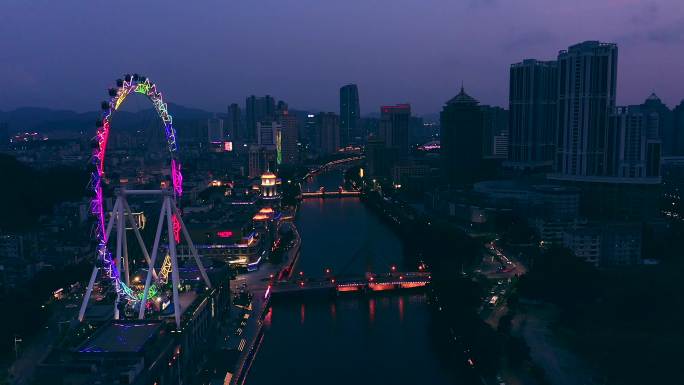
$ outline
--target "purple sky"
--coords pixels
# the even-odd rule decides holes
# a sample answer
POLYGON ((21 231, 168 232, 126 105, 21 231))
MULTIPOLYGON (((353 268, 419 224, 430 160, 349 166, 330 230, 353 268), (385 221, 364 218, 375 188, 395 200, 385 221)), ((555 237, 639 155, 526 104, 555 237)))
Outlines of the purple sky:
POLYGON ((527 58, 553 59, 559 50, 582 40, 598 40, 619 43, 618 104, 641 103, 653 90, 671 107, 684 98, 684 0, 349 0, 116 0, 1 0, 0 5, 0 111, 23 106, 40 106, 84 111, 97 109, 114 79, 129 71, 148 75, 164 93, 167 101, 221 112, 229 102, 244 104, 245 95, 269 93, 295 107, 338 111, 338 87, 351 81, 359 85, 362 114, 378 111, 380 104, 410 102, 417 113, 436 112, 458 89, 462 80, 470 94, 486 104, 507 105, 508 64, 527 58))

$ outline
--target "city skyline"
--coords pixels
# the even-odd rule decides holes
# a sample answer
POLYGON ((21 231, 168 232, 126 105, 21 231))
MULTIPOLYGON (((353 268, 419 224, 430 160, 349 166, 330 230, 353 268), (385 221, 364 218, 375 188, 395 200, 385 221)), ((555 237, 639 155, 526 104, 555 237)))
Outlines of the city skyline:
POLYGON ((468 0, 229 1, 127 0, 107 3, 4 0, 0 9, 0 114, 0 213, 0 309, 4 310, 0 339, 0 379, 6 385, 269 385, 273 384, 592 385, 684 384, 678 352, 683 343, 684 301, 680 296, 684 243, 684 85, 684 2, 672 0, 468 0))
POLYGON ((684 5, 674 1, 604 1, 596 2, 583 1, 543 8, 538 0, 512 3, 501 1, 471 1, 456 5, 437 2, 431 6, 406 2, 388 7, 359 3, 354 7, 355 27, 337 28, 336 15, 348 10, 340 5, 305 3, 259 9, 255 5, 212 3, 203 8, 189 9, 181 4, 135 4, 138 14, 147 15, 144 23, 120 23, 116 10, 126 5, 82 5, 66 13, 46 2, 38 6, 11 2, 0 5, 0 15, 14 15, 3 19, 0 28, 4 36, 17 36, 0 43, 0 51, 8 53, 0 66, 0 79, 4 84, 0 99, 3 111, 26 106, 92 111, 92 99, 100 97, 100 89, 111 85, 111 74, 138 71, 167 84, 167 96, 178 104, 215 111, 224 111, 228 104, 242 101, 246 95, 274 94, 298 109, 338 111, 338 88, 347 83, 358 83, 362 111, 376 111, 379 105, 409 102, 417 115, 437 113, 463 82, 473 96, 485 104, 507 106, 509 65, 530 58, 552 61, 563 48, 588 39, 616 43, 619 47, 617 105, 638 104, 654 91, 671 108, 684 97, 675 86, 684 79, 679 50, 669 49, 684 41, 684 29, 676 16, 684 11, 684 5), (284 42, 271 25, 277 17, 288 16, 294 21, 284 42), (394 21, 379 28, 375 21, 390 8, 394 21), (268 57, 289 57, 275 65, 268 57), (311 39, 312 30, 323 35, 323 39, 311 39), (478 44, 472 44, 473 33, 478 35, 478 44), (657 53, 663 59, 656 62, 651 59, 657 53), (321 29, 319 19, 329 20, 321 29), (239 13, 250 17, 230 18, 239 13))

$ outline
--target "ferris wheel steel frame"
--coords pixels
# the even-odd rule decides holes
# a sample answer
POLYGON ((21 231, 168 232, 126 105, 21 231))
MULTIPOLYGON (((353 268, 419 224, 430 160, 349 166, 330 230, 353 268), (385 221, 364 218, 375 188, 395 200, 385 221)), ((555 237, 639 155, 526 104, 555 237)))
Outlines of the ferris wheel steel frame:
POLYGON ((119 319, 119 303, 124 300, 138 305, 138 319, 143 319, 153 283, 159 278, 154 268, 158 254, 165 221, 167 226, 168 252, 170 258, 174 313, 177 328, 180 328, 180 308, 178 288, 180 283, 176 250, 176 246, 183 238, 187 242, 193 257, 207 286, 211 289, 211 284, 183 221, 176 203, 183 194, 181 165, 177 157, 176 133, 166 104, 156 86, 146 77, 135 74, 117 80, 116 87, 109 89, 110 99, 102 103, 102 119, 97 121, 97 132, 93 142, 93 147, 91 185, 93 192, 91 211, 96 219, 97 261, 92 271, 79 313, 79 321, 83 321, 87 307, 98 273, 101 271, 115 289, 114 318, 119 319), (111 119, 113 114, 131 93, 141 94, 150 99, 163 123, 170 159, 171 187, 159 190, 135 190, 117 189, 116 200, 110 212, 108 222, 105 210, 103 190, 103 182, 105 178, 105 156, 110 133, 111 119), (154 195, 162 198, 162 204, 151 254, 147 249, 127 200, 130 195, 154 195), (148 265, 148 269, 142 293, 135 294, 130 286, 130 275, 126 219, 132 230, 148 265), (114 226, 116 224, 116 243, 114 258, 108 246, 114 226))

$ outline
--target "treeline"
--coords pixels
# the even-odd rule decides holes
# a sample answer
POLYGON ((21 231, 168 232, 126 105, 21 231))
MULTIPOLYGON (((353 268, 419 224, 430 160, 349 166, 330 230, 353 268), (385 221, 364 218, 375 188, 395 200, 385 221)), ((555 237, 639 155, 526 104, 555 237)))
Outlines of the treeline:
POLYGON ((13 358, 14 338, 16 336, 22 339, 24 344, 29 343, 31 339, 47 322, 53 311, 53 306, 59 306, 50 300, 54 291, 60 288, 68 289, 68 285, 78 282, 84 282, 92 268, 91 263, 84 263, 77 265, 73 265, 56 270, 48 269, 39 271, 32 279, 21 287, 0 294, 0 309, 3 309, 3 326, 0 330, 0 361, 4 361, 9 358, 13 358))
POLYGON ((87 194, 87 188, 90 176, 85 169, 57 166, 38 170, 20 162, 11 156, 0 154, 0 180, 2 184, 0 191, 0 231, 8 232, 23 231, 33 228, 37 224, 39 216, 49 214, 57 203, 78 200, 87 194))
POLYGON ((415 263, 421 260, 425 262, 432 274, 432 282, 430 290, 430 298, 434 315, 431 333, 446 365, 459 372, 461 376, 491 376, 497 372, 502 352, 502 346, 495 331, 479 317, 478 310, 485 292, 483 285, 465 276, 462 272, 479 261, 482 249, 482 244, 450 224, 414 214, 406 215, 410 211, 398 204, 388 203, 378 193, 370 192, 364 196, 364 201, 370 209, 377 213, 389 223, 399 234, 404 243, 405 253, 410 259, 405 263, 415 269, 415 263), (468 359, 472 359, 473 365, 468 364, 468 359), (459 361, 462 365, 452 365, 459 361))
POLYGON ((520 296, 546 301, 557 305, 560 310, 559 329, 600 372, 602 384, 645 384, 684 383, 684 373, 680 368, 681 349, 684 344, 684 334, 681 329, 684 322, 684 299, 681 295, 682 289, 681 274, 684 264, 681 260, 668 262, 659 266, 643 266, 613 270, 599 270, 575 257, 570 251, 562 248, 551 248, 533 259, 529 273, 519 279, 520 296))

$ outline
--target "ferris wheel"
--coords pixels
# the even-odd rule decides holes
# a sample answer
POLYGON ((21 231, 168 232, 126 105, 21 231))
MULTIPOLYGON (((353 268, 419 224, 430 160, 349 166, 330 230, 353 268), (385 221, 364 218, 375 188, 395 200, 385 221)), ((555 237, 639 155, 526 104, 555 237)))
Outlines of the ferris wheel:
POLYGON ((96 218, 97 260, 92 272, 79 314, 79 320, 83 320, 98 275, 115 293, 114 318, 119 320, 121 309, 137 309, 138 319, 143 319, 147 313, 153 312, 152 306, 168 293, 169 301, 173 301, 176 324, 180 327, 180 309, 178 289, 180 282, 176 252, 176 246, 184 237, 208 288, 211 284, 181 217, 177 204, 183 193, 181 168, 172 116, 168 112, 167 105, 154 83, 144 75, 127 75, 116 81, 116 87, 109 89, 109 100, 101 103, 102 118, 97 121, 97 132, 92 144, 93 149, 91 185, 93 192, 91 211, 96 218), (119 109, 126 98, 132 94, 145 95, 152 103, 163 124, 169 156, 170 183, 157 190, 129 190, 121 188, 116 191, 116 200, 110 211, 106 211, 102 184, 106 178, 105 161, 110 131, 112 115, 119 109), (130 195, 154 195, 161 198, 162 205, 152 250, 148 251, 127 200, 130 195), (132 229, 148 267, 144 287, 141 282, 131 284, 128 252, 127 229, 132 229), (167 254, 158 275, 154 269, 160 248, 164 224, 167 224, 167 254), (116 239, 114 256, 110 249, 112 238, 116 239), (115 225, 116 229, 115 237, 111 236, 115 225))

